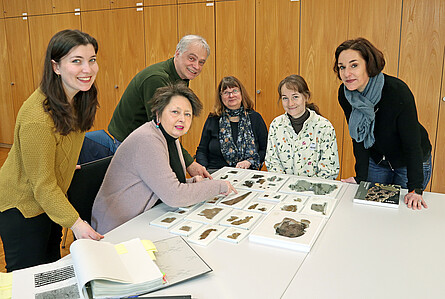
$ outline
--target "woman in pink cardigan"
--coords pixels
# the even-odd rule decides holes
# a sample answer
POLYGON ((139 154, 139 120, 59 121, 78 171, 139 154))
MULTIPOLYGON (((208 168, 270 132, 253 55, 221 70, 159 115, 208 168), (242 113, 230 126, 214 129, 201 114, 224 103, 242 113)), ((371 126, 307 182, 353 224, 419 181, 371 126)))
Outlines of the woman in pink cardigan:
POLYGON ((186 180, 184 159, 178 138, 187 133, 191 125, 193 116, 198 116, 202 109, 202 104, 193 91, 183 84, 175 84, 158 89, 152 99, 152 108, 153 120, 144 124, 128 136, 118 149, 112 160, 94 204, 92 214, 92 225, 99 233, 105 233, 149 209, 160 199, 170 207, 184 207, 200 202, 220 194, 228 194, 232 191, 237 192, 228 181, 216 180, 205 180, 200 175, 186 180))

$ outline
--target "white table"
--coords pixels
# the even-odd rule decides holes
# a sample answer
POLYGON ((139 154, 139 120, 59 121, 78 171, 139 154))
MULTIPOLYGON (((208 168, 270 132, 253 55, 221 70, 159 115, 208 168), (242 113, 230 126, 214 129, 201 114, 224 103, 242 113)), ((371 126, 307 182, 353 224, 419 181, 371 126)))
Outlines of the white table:
MULTIPOLYGON (((168 294, 172 295, 191 294, 193 298, 279 298, 291 281, 297 270, 303 262, 306 254, 298 252, 251 243, 246 239, 239 244, 233 244, 220 240, 216 240, 206 247, 190 244, 196 251, 209 265, 213 270, 213 272, 180 284, 152 293, 153 295, 168 294)), ((173 209, 161 204, 106 234, 104 241, 116 243, 137 237, 154 241, 174 236, 165 229, 150 226, 149 222, 166 212, 173 209)))
MULTIPOLYGON (((191 294, 193 298, 351 298, 445 298, 445 194, 425 193, 424 198, 430 207, 417 212, 407 208, 405 204, 401 202, 399 209, 394 209, 355 204, 352 201, 358 185, 347 185, 335 210, 309 254, 303 253, 251 243, 246 239, 239 244, 232 244, 218 240, 206 247, 190 244, 214 271, 187 282, 152 293, 153 295, 170 295, 191 294)), ((172 236, 168 230, 150 226, 150 221, 173 209, 161 204, 110 232, 105 237, 105 241, 116 243, 137 237, 155 241, 172 236)))
MULTIPOLYGON (((319 238, 282 297, 285 298, 308 298, 445 298, 445 195, 425 192, 424 196, 429 208, 415 211, 410 209, 403 203, 396 209, 353 204, 352 199, 357 189, 357 185, 351 185, 343 197, 319 238)), ((401 199, 406 194, 406 190, 402 194, 401 199)))

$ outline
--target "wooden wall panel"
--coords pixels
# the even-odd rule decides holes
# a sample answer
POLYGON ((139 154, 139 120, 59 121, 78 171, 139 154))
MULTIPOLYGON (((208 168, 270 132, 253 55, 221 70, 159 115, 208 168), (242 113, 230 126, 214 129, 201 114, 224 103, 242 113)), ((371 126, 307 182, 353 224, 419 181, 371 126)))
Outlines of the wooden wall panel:
POLYGON ((3 0, 0 0, 0 18, 4 18, 4 11, 3 0))
POLYGON ((2 70, 0 73, 0 82, 3 84, 0 84, 0 122, 1 120, 0 129, 0 143, 12 144, 13 140, 13 133, 15 122, 15 117, 11 94, 11 87, 8 83, 10 82, 7 45, 5 30, 5 23, 4 19, 0 19, 0 69, 2 70))
POLYGON ((98 96, 100 107, 96 115, 94 130, 107 128, 116 104, 117 98, 115 84, 115 64, 121 64, 114 55, 115 50, 113 49, 119 45, 123 45, 122 41, 118 44, 113 40, 114 32, 114 23, 121 23, 113 20, 111 11, 107 10, 99 10, 101 11, 82 12, 81 20, 82 22, 82 30, 95 37, 98 42, 99 49, 97 55, 97 62, 99 66, 99 71, 96 78, 96 82, 98 90, 98 96))
POLYGON ((252 100, 255 100, 255 0, 245 0, 243 1, 225 1, 215 3, 216 17, 216 47, 214 55, 216 58, 216 83, 217 85, 224 76, 236 76, 243 84, 246 88, 252 100))
POLYGON ((285 112, 278 100, 277 86, 282 79, 291 74, 297 74, 299 69, 299 59, 300 1, 278 0, 274 1, 256 0, 256 47, 256 109, 262 116, 268 126, 274 118, 285 112))
POLYGON ((393 76, 397 76, 398 61, 402 11, 402 0, 395 0, 391 1, 383 0, 376 0, 372 1, 364 0, 356 0, 350 2, 351 7, 349 11, 349 29, 348 38, 351 39, 359 37, 363 37, 367 39, 383 52, 386 62, 384 70, 385 73, 393 76))
POLYGON ((28 10, 27 11, 28 15, 32 15, 51 14, 52 12, 52 0, 26 0, 27 2, 27 6, 28 10))
POLYGON ((99 10, 110 9, 111 7, 111 5, 110 0, 80 0, 81 10, 84 11, 95 10, 99 10))
MULTIPOLYGON (((431 181, 431 191, 436 192, 445 193, 445 142, 444 138, 445 134, 445 82, 443 79, 442 82, 441 95, 442 99, 439 106, 438 127, 436 136, 429 136, 432 138, 436 137, 434 158, 432 178, 431 181)), ((442 64, 442 78, 445 78, 445 66, 444 68, 445 60, 442 64)), ((445 54, 445 48, 444 50, 444 56, 445 54)))
POLYGON ((21 16, 28 11, 27 5, 27 1, 25 0, 4 0, 3 6, 4 12, 5 17, 8 17, 21 16))
MULTIPOLYGON (((442 48, 443 61, 442 59, 442 81, 440 97, 439 104, 439 113, 437 121, 437 127, 436 136, 430 136, 431 139, 435 138, 435 151, 433 157, 433 170, 431 182, 431 191, 436 192, 445 193, 445 137, 444 139, 445 133, 445 45, 442 48)), ((445 0, 440 1, 440 31, 442 37, 445 33, 445 0)), ((432 114, 430 118, 435 118, 432 114)))
POLYGON ((418 116, 421 123, 428 132, 434 150, 439 104, 442 73, 443 50, 445 39, 444 31, 440 32, 440 16, 441 0, 422 1, 410 0, 404 0, 403 5, 403 10, 400 57, 399 78, 406 82, 413 93, 416 101, 418 116))
POLYGON ((177 0, 144 0, 144 6, 159 5, 164 5, 177 4, 177 0))
POLYGON ((42 76, 45 53, 49 42, 53 35, 58 32, 65 29, 81 29, 80 16, 73 13, 67 14, 60 14, 36 16, 29 17, 29 27, 31 52, 33 64, 34 89, 39 86, 42 76))
MULTIPOLYGON (((397 77, 398 65, 399 45, 401 25, 402 9, 402 0, 394 1, 379 0, 373 1, 361 0, 350 2, 348 29, 348 39, 363 37, 369 40, 379 49, 384 53, 386 64, 383 72, 397 77)), ((355 166, 355 159, 353 155, 352 144, 346 120, 344 122, 341 167, 341 177, 346 178, 355 175, 354 164, 355 166)))
POLYGON ((34 86, 32 72, 33 66, 31 56, 28 26, 28 20, 21 17, 17 18, 13 18, 5 19, 7 43, 8 51, 10 72, 11 78, 13 103, 14 107, 14 115, 16 116, 22 104, 31 94, 34 90, 34 86))
POLYGON ((144 0, 111 0, 110 3, 111 3, 111 7, 112 9, 117 8, 121 8, 138 7, 142 7, 144 4, 144 0))
POLYGON ((211 48, 211 53, 204 66, 200 75, 190 82, 190 88, 195 92, 202 102, 204 107, 200 117, 194 118, 191 128, 187 134, 182 139, 182 143, 184 147, 193 156, 199 143, 203 125, 210 110, 213 104, 215 93, 215 33, 214 6, 208 6, 207 3, 196 3, 192 4, 183 4, 178 6, 178 26, 179 38, 188 34, 196 34, 204 37, 211 48))
POLYGON ((117 103, 128 84, 135 74, 144 68, 144 56, 143 11, 137 11, 135 7, 130 9, 108 10, 86 12, 82 14, 82 29, 96 38, 99 45, 98 58, 99 72, 96 80, 99 91, 99 98, 100 108, 97 114, 94 130, 107 128, 117 103), (126 20, 125 23, 115 21, 117 20, 126 20))
POLYGON ((77 9, 80 9, 80 0, 52 0, 53 6, 53 13, 73 12, 77 9))
POLYGON ((158 6, 144 7, 145 27, 145 48, 146 66, 165 60, 174 56, 176 47, 179 40, 178 35, 177 21, 178 17, 177 6, 173 5, 167 5, 165 6, 158 6))
MULTIPOLYGON (((342 166, 342 148, 344 119, 344 115, 338 103, 337 96, 337 92, 338 88, 341 83, 332 70, 334 61, 334 53, 337 46, 342 42, 347 39, 347 22, 338 22, 338 16, 343 15, 347 16, 348 6, 348 1, 337 1, 322 0, 318 1, 302 1, 301 37, 300 68, 300 75, 305 78, 312 93, 312 101, 319 106, 321 114, 328 119, 333 125, 336 131, 337 141, 340 161, 342 166), (329 30, 334 27, 336 30, 329 30)), ((349 163, 354 162, 353 158, 347 162, 349 163)))
POLYGON ((144 18, 143 11, 139 11, 135 8, 130 8, 112 11, 112 20, 126 20, 125 25, 114 22, 113 34, 115 65, 115 85, 117 85, 117 98, 115 103, 117 104, 131 79, 145 67, 144 33, 144 18))
POLYGON ((208 3, 212 3, 215 1, 213 0, 177 0, 178 4, 197 3, 195 2, 208 3))

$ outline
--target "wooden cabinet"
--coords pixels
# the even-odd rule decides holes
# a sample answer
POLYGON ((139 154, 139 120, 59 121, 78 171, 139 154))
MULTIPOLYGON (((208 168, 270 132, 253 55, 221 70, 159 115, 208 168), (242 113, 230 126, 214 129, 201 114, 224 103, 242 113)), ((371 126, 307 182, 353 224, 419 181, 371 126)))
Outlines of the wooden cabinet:
POLYGON ((255 74, 256 80, 256 109, 262 116, 268 126, 274 118, 284 112, 281 104, 278 100, 277 86, 282 79, 291 74, 298 74, 299 67, 300 15, 300 1, 280 0, 272 1, 256 0, 256 58, 255 62, 256 70, 255 74))
POLYGON ((174 56, 177 43, 179 42, 177 22, 178 18, 177 6, 173 5, 166 5, 164 6, 156 6, 144 7, 145 29, 145 48, 146 66, 148 66, 158 62, 166 60, 174 56))
POLYGON ((300 74, 307 82, 312 95, 312 102, 316 104, 320 109, 321 114, 331 122, 335 128, 341 166, 343 166, 342 155, 342 145, 345 138, 350 139, 348 132, 343 137, 343 127, 345 126, 344 115, 338 103, 337 96, 337 92, 338 88, 341 83, 333 71, 334 53, 337 46, 342 42, 347 39, 348 25, 348 16, 343 13, 349 9, 345 1, 337 1, 322 0, 318 1, 302 1, 301 38, 300 67, 300 74), (335 27, 335 31, 330 29, 335 27))
POLYGON ((212 3, 215 1, 213 0, 177 0, 178 4, 194 3, 198 2, 205 3, 212 3))
POLYGON ((26 0, 27 4, 27 14, 30 15, 52 14, 52 8, 53 7, 52 0, 26 0))
POLYGON ((22 104, 30 95, 35 90, 32 73, 33 64, 32 63, 29 38, 28 24, 28 20, 21 17, 17 18, 11 18, 5 19, 6 31, 6 36, 8 52, 10 74, 14 112, 14 116, 16 116, 22 104))
POLYGON ((442 74, 443 62, 444 57, 443 52, 445 41, 445 30, 441 30, 440 18, 444 18, 443 10, 444 0, 432 0, 427 2, 411 0, 403 0, 403 7, 402 32, 401 30, 399 77, 409 86, 415 97, 418 115, 420 123, 425 127, 428 132, 433 149, 435 148, 440 98, 442 74))
POLYGON ((60 14, 36 16, 30 16, 28 21, 29 23, 29 33, 31 50, 31 54, 33 65, 34 89, 39 86, 42 76, 44 60, 48 44, 53 35, 58 32, 65 29, 81 29, 80 16, 73 13, 67 14, 60 14))
POLYGON ((142 70, 145 66, 144 37, 143 31, 144 25, 143 11, 137 11, 135 7, 126 9, 92 11, 82 13, 82 30, 88 33, 97 39, 99 45, 98 58, 99 71, 96 81, 98 87, 100 108, 97 114, 94 129, 106 129, 108 125, 117 103, 128 84, 135 74, 142 70), (117 22, 117 20, 126 20, 126 22, 117 22))
POLYGON ((188 133, 182 137, 182 144, 192 156, 195 152, 200 140, 203 125, 210 110, 214 103, 215 91, 215 36, 214 5, 208 6, 207 3, 194 3, 192 4, 182 4, 178 6, 178 22, 179 38, 188 34, 196 34, 205 38, 211 49, 211 54, 208 58, 199 76, 190 82, 190 87, 197 95, 202 102, 204 107, 200 117, 195 117, 188 133))
MULTIPOLYGON (((443 68, 442 75, 442 83, 439 108, 438 123, 435 146, 435 149, 433 157, 434 162, 431 183, 431 191, 436 192, 445 193, 445 142, 444 138, 445 134, 445 68, 443 68)), ((441 28, 443 33, 445 29, 445 24, 441 24, 442 28, 441 28)), ((443 54, 445 58, 445 47, 444 49, 443 54)), ((430 135, 430 139, 435 137, 430 135)))
POLYGON ((28 9, 26 0, 13 0, 15 1, 8 0, 4 0, 3 7, 4 11, 4 15, 5 17, 9 17, 22 16, 23 14, 28 12, 28 9))
POLYGON ((80 10, 80 0, 52 0, 53 8, 53 13, 73 12, 77 10, 76 9, 80 10))
POLYGON ((177 4, 177 0, 144 0, 144 6, 161 5, 168 5, 177 4))
POLYGON ((144 4, 144 0, 110 0, 111 7, 112 9, 117 8, 121 8, 138 7, 142 7, 144 4))
MULTIPOLYGON (((364 37, 371 41, 375 46, 383 52, 386 62, 383 72, 397 77, 399 46, 399 39, 401 27, 402 7, 402 0, 394 1, 378 0, 374 1, 360 0, 350 2, 347 31, 347 37, 342 40, 338 40, 337 44, 331 46, 332 50, 330 55, 333 62, 336 47, 345 40, 360 37, 364 37), (381 22, 384 22, 383 26, 381 22)), ((337 97, 338 86, 342 83, 336 78, 337 84, 332 99, 335 106, 329 106, 329 113, 328 117, 335 126, 338 140, 341 165, 341 177, 346 178, 355 175, 354 164, 355 166, 355 160, 352 149, 352 142, 347 124, 342 110, 338 104, 337 97), (343 123, 343 133, 341 129, 340 123, 343 123)), ((338 19, 342 12, 345 11, 346 7, 339 7, 339 13, 333 14, 333 20, 338 19)), ((332 62, 328 69, 333 75, 332 68, 332 62)), ((343 29, 343 36, 346 32, 343 29)), ((335 26, 333 22, 330 26, 335 26)))
POLYGON ((15 116, 11 93, 11 86, 9 85, 11 81, 9 73, 8 54, 7 44, 5 30, 5 23, 4 19, 0 19, 0 69, 2 70, 0 73, 0 137, 0 143, 9 144, 13 144, 13 133, 15 122, 15 116))
POLYGON ((80 4, 81 8, 82 11, 97 10, 103 10, 110 9, 111 5, 110 0, 80 0, 80 4))
POLYGON ((224 1, 215 3, 216 19, 216 47, 214 53, 211 54, 215 56, 216 64, 216 83, 217 85, 224 76, 234 76, 238 78, 246 88, 252 100, 255 101, 255 0, 244 0, 242 1, 224 1))

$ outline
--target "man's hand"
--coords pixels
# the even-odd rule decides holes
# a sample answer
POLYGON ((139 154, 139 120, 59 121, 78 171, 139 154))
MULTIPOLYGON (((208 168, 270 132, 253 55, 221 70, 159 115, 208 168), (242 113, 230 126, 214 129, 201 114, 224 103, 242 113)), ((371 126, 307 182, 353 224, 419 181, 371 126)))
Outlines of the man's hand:
POLYGON ((204 177, 205 178, 213 179, 212 177, 206 169, 205 167, 196 162, 194 162, 187 167, 187 171, 191 177, 200 176, 204 177))

